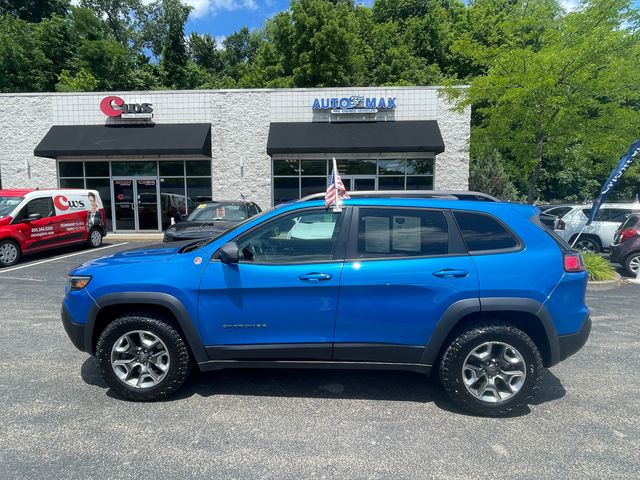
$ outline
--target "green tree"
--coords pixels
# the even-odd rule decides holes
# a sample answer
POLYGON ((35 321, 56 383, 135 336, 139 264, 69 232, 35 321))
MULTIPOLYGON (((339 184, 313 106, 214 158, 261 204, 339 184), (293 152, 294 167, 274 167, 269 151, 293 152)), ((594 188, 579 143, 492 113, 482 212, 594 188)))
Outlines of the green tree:
POLYGON ((28 22, 39 22, 43 19, 54 15, 65 16, 69 7, 69 0, 0 0, 0 15, 5 14, 9 14, 28 22))
POLYGON ((133 45, 138 46, 141 40, 140 35, 140 27, 145 17, 146 12, 141 0, 80 0, 80 5, 95 12, 98 18, 104 18, 106 24, 110 30, 114 38, 123 45, 128 46, 133 45))
POLYGON ((567 148, 577 145, 591 158, 611 164, 637 132, 640 121, 637 81, 640 72, 633 53, 638 51, 638 16, 626 0, 589 0, 576 12, 563 14, 555 2, 541 0, 536 2, 517 2, 517 14, 507 17, 498 29, 505 32, 505 41, 495 45, 483 44, 468 36, 460 41, 457 49, 464 49, 476 65, 488 65, 486 75, 475 77, 469 89, 456 89, 449 92, 460 106, 471 105, 475 107, 478 123, 472 132, 472 152, 476 153, 497 148, 512 162, 511 171, 519 173, 526 182, 527 199, 530 203, 537 197, 540 180, 546 164, 552 158, 565 158, 567 148))
POLYGON ((46 72, 50 69, 51 63, 43 53, 38 33, 37 24, 32 24, 8 15, 2 15, 0 19, 0 92, 18 92, 41 91, 45 90, 48 80, 46 72))
POLYGON ((184 38, 184 25, 189 14, 190 8, 182 5, 179 0, 163 0, 163 4, 165 9, 165 20, 168 26, 167 35, 165 39, 161 65, 164 71, 165 85, 169 86, 173 88, 182 89, 189 87, 187 68, 188 58, 186 46, 184 38))
POLYGON ((519 201, 519 196, 517 190, 504 168, 504 161, 501 155, 498 151, 494 151, 485 156, 479 157, 471 157, 470 161, 469 176, 469 190, 487 193, 505 201, 519 201))
POLYGON ((95 91, 98 85, 98 82, 91 73, 84 69, 81 69, 77 74, 73 75, 68 71, 70 70, 63 69, 59 77, 59 81, 56 85, 56 91, 63 92, 84 92, 95 91))

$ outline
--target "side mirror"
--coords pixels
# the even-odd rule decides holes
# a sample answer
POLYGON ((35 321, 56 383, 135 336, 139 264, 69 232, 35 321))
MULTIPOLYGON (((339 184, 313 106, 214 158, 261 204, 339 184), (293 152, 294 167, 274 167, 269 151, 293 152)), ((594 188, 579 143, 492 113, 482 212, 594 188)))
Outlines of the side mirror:
POLYGON ((222 262, 227 264, 238 263, 239 259, 239 248, 236 242, 229 242, 225 244, 220 248, 220 258, 222 262))
POLYGON ((34 214, 30 214, 25 220, 25 221, 29 222, 41 219, 42 217, 42 215, 38 213, 32 213, 34 214))

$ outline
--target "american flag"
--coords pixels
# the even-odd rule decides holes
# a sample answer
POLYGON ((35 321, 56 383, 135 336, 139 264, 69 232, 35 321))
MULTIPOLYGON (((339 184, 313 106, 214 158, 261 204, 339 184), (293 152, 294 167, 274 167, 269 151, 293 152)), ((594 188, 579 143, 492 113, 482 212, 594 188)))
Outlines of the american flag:
POLYGON ((337 204, 338 199, 349 199, 350 197, 341 179, 340 175, 336 172, 332 172, 328 178, 328 187, 325 196, 325 204, 327 209, 333 204, 337 204))

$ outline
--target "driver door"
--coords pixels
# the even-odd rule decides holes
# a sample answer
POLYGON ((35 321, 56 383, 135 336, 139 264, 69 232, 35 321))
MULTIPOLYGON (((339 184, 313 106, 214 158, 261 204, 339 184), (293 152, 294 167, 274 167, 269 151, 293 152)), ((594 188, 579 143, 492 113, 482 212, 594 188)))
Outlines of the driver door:
POLYGON ((47 247, 54 246, 58 241, 57 237, 59 232, 59 228, 56 224, 55 210, 52 199, 49 195, 45 197, 35 198, 27 203, 16 216, 13 222, 18 228, 19 233, 23 237, 26 247, 25 251, 34 250, 47 247), (29 216, 33 214, 39 214, 40 218, 36 220, 28 221, 29 216))
POLYGON ((324 209, 312 209, 284 214, 243 234, 235 240, 239 245, 240 261, 236 264, 226 264, 215 258, 210 262, 201 279, 198 311, 200 331, 210 357, 214 359, 252 359, 331 360, 339 285, 344 253, 344 219, 349 210, 345 208, 342 213, 328 212, 324 209))

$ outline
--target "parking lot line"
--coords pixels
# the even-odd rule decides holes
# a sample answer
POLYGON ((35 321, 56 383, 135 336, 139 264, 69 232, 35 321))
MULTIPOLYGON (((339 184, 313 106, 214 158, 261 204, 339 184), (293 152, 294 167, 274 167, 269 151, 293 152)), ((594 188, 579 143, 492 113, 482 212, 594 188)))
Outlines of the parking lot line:
POLYGON ((0 274, 3 274, 22 269, 54 261, 75 256, 89 253, 120 246, 128 244, 130 242, 123 242, 117 244, 109 245, 95 249, 92 249, 56 257, 36 262, 7 269, 0 270, 0 274))

